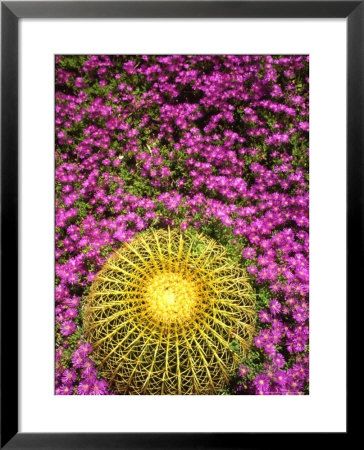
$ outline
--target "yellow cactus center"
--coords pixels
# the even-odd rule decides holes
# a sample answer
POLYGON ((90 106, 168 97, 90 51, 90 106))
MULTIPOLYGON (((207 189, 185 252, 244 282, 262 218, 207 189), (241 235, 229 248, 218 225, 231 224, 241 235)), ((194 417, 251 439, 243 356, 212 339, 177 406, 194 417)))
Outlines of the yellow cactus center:
POLYGON ((177 229, 159 230, 152 229, 136 235, 130 243, 124 243, 106 262, 93 283, 85 306, 84 325, 86 337, 93 347, 93 356, 101 372, 119 394, 199 394, 216 394, 225 386, 241 364, 242 357, 249 352, 254 333, 254 296, 245 271, 227 257, 225 249, 214 240, 195 232, 183 232, 177 229))
POLYGON ((151 282, 147 290, 146 298, 153 313, 156 317, 165 322, 174 322, 180 320, 188 320, 192 316, 196 302, 196 292, 193 284, 175 273, 167 273, 156 276, 151 282))

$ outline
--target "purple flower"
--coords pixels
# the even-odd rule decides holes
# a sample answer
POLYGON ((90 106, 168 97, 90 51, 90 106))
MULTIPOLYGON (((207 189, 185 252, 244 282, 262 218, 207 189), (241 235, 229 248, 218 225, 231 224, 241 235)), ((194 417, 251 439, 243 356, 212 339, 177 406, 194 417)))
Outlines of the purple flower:
POLYGON ((65 384, 67 385, 62 385, 60 386, 58 395, 72 395, 73 393, 73 386, 70 384, 65 384))
POLYGON ((256 251, 253 248, 249 247, 245 247, 243 251, 243 257, 249 259, 254 259, 256 255, 256 251))
POLYGON ((103 395, 107 394, 107 385, 106 381, 102 380, 96 380, 90 389, 89 394, 92 395, 103 395))
POLYGON ((238 373, 240 377, 244 377, 250 373, 250 368, 246 366, 242 365, 239 368, 238 373))
POLYGON ((71 308, 75 308, 79 305, 80 299, 79 297, 73 296, 73 297, 66 300, 65 303, 65 304, 71 308))
POLYGON ((272 358, 273 357, 276 355, 276 349, 273 343, 269 342, 264 345, 264 350, 268 356, 272 358))
POLYGON ((267 392, 269 388, 269 380, 268 376, 264 374, 259 374, 261 375, 257 375, 254 380, 253 383, 257 390, 263 393, 267 393, 267 392))
POLYGON ((260 310, 259 313, 259 317, 262 323, 264 323, 271 322, 272 318, 268 312, 267 310, 260 310))
POLYGON ((270 309, 272 314, 275 315, 280 313, 281 309, 281 305, 276 299, 272 299, 269 304, 270 309))
POLYGON ((93 386, 95 380, 92 378, 87 378, 79 382, 77 389, 77 394, 80 395, 89 395, 93 386))
POLYGON ((285 386, 287 383, 288 378, 286 372, 282 371, 276 371, 275 374, 275 381, 281 386, 285 386))
POLYGON ((75 331, 77 327, 75 323, 70 320, 67 320, 62 323, 60 327, 60 331, 63 336, 67 336, 73 334, 75 331))
POLYGON ((94 371, 94 367, 93 363, 89 358, 85 358, 82 365, 83 369, 82 373, 83 377, 89 377, 92 373, 94 371))
POLYGON ((300 323, 303 323, 308 317, 308 315, 304 309, 299 307, 300 308, 295 309, 293 313, 293 316, 296 321, 300 323))
POLYGON ((61 379, 62 381, 65 385, 69 385, 73 383, 76 379, 76 373, 74 369, 65 369, 63 372, 61 379))
POLYGON ((86 343, 81 344, 78 349, 78 353, 83 356, 85 357, 86 356, 92 351, 92 347, 90 343, 88 342, 84 342, 86 343))
POLYGON ((72 355, 72 361, 73 367, 78 368, 82 368, 84 363, 84 358, 86 357, 79 352, 80 351, 75 351, 72 355))
POLYGON ((283 356, 279 353, 278 352, 275 356, 274 354, 273 361, 274 365, 279 368, 283 367, 285 364, 285 360, 283 356))
POLYGON ((73 318, 77 317, 78 313, 77 309, 73 308, 68 308, 65 313, 65 317, 70 319, 73 318))

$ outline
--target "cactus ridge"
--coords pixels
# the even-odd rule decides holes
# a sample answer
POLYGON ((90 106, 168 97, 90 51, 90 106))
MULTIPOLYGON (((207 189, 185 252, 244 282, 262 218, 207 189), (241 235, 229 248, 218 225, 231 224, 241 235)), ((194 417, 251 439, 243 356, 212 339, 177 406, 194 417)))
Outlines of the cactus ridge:
POLYGON ((129 243, 124 243, 106 262, 93 283, 86 303, 84 324, 86 337, 93 347, 93 355, 105 377, 119 394, 216 394, 230 379, 243 357, 249 352, 254 332, 254 295, 245 272, 239 265, 229 260, 223 247, 212 239, 200 234, 184 233, 178 229, 152 229, 140 233, 129 243))

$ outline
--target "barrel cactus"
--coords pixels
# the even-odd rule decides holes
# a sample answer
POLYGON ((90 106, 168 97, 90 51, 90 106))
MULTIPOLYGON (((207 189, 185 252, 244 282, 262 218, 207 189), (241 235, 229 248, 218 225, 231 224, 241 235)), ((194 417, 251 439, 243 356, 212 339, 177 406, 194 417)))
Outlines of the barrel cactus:
POLYGON ((249 352, 254 332, 254 296, 246 274, 240 266, 229 259, 223 247, 213 240, 201 234, 181 231, 177 229, 151 229, 137 235, 130 243, 124 243, 106 262, 93 283, 85 307, 84 323, 86 337, 93 347, 93 354, 103 374, 119 394, 214 394, 219 392, 235 372, 242 358, 249 352))

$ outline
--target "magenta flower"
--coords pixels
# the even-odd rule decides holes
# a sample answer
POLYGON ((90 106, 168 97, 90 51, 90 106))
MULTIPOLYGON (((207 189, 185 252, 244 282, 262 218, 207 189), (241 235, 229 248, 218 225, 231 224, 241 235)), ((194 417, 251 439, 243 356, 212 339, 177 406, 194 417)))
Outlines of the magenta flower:
POLYGON ((67 320, 62 323, 60 327, 60 331, 63 336, 67 336, 73 334, 75 331, 77 327, 75 323, 70 320, 67 320))
POLYGON ((89 394, 92 395, 103 395, 107 394, 107 385, 106 381, 102 380, 96 380, 90 389, 89 394))
POLYGON ((246 366, 242 365, 239 368, 238 373, 240 377, 244 377, 250 373, 250 368, 246 366))
POLYGON ((80 352, 76 351, 72 354, 72 363, 74 368, 82 368, 84 363, 84 355, 80 354, 80 352))
POLYGON ((65 313, 65 318, 70 319, 77 317, 78 313, 77 309, 73 308, 68 308, 65 313))
POLYGON ((93 386, 94 382, 94 379, 92 378, 87 378, 79 382, 77 389, 77 394, 80 395, 89 395, 93 386))
POLYGON ((281 305, 276 299, 272 299, 269 304, 270 309, 272 314, 275 315, 280 313, 281 309, 281 305))
POLYGON ((253 383, 256 388, 258 392, 263 393, 267 393, 267 392, 269 388, 269 380, 268 376, 264 374, 259 374, 261 375, 257 375, 254 380, 253 383))
POLYGON ((249 247, 245 247, 243 251, 243 257, 249 259, 254 259, 256 254, 256 252, 253 248, 249 247))
POLYGON ((274 354, 273 361, 274 365, 279 368, 283 367, 285 364, 285 360, 283 356, 279 353, 278 352, 275 356, 274 354))
POLYGON ((78 354, 84 356, 84 357, 91 353, 92 349, 91 344, 87 342, 81 344, 78 349, 78 354))
POLYGON ((287 384, 288 378, 286 372, 282 371, 276 371, 275 374, 275 380, 280 386, 284 386, 287 384))
POLYGON ((69 385, 73 383, 76 379, 76 373, 74 369, 65 369, 63 372, 61 379, 62 381, 65 385, 69 385))
POLYGON ((73 386, 69 384, 64 385, 60 386, 58 393, 58 395, 72 395, 73 393, 73 386))

